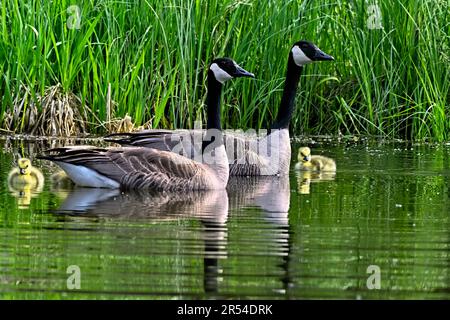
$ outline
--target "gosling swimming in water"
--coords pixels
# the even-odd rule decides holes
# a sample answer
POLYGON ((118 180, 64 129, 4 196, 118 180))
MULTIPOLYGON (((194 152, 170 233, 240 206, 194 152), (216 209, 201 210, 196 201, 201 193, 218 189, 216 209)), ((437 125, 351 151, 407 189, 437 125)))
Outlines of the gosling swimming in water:
POLYGON ((8 188, 10 192, 17 200, 19 209, 25 209, 29 207, 32 198, 36 197, 43 189, 44 185, 44 177, 40 170, 32 166, 30 160, 26 158, 20 158, 18 161, 18 167, 14 168, 9 172, 8 179, 8 188))
POLYGON ((70 187, 74 186, 74 183, 73 182, 65 172, 66 171, 60 170, 51 175, 50 177, 51 183, 52 181, 52 186, 61 187, 70 187))
POLYGON ((336 172, 336 164, 334 160, 330 158, 322 156, 316 155, 311 156, 311 151, 309 147, 303 147, 299 149, 298 158, 299 162, 295 166, 295 170, 314 171, 319 171, 336 172))
POLYGON ((13 188, 20 189, 26 186, 30 189, 42 189, 44 182, 44 177, 40 170, 32 166, 31 161, 27 158, 20 158, 18 161, 18 167, 13 168, 10 172, 8 176, 8 185, 13 188))

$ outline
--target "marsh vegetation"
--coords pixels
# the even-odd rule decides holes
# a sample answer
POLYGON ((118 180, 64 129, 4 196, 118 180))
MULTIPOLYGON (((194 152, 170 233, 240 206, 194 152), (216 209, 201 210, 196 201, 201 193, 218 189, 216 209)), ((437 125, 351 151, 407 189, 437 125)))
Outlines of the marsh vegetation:
POLYGON ((229 56, 258 77, 256 81, 236 83, 229 87, 222 118, 225 128, 261 128, 272 122, 276 114, 281 95, 287 55, 292 42, 308 38, 337 59, 333 64, 318 64, 308 68, 302 78, 297 99, 297 109, 291 127, 294 134, 353 134, 376 135, 390 138, 448 140, 450 130, 450 56, 450 10, 448 1, 405 0, 354 1, 350 0, 320 1, 250 1, 214 0, 82 1, 75 7, 68 1, 31 0, 24 3, 8 0, 0 3, 0 120, 2 132, 53 135, 75 135, 113 131, 128 114, 127 128, 142 126, 148 128, 192 128, 195 120, 205 118, 204 107, 206 67, 213 57, 229 56))

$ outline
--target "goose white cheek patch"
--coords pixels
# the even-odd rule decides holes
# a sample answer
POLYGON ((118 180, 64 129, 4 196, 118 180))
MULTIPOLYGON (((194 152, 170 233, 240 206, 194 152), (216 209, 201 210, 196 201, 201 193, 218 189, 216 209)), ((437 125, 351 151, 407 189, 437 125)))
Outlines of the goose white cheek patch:
POLYGON ((222 69, 215 63, 213 63, 210 67, 210 68, 213 72, 216 79, 218 81, 223 84, 224 82, 234 78, 222 69))
POLYGON ((312 62, 312 60, 308 58, 300 48, 297 45, 292 48, 292 52, 294 61, 298 66, 302 66, 304 65, 312 62))

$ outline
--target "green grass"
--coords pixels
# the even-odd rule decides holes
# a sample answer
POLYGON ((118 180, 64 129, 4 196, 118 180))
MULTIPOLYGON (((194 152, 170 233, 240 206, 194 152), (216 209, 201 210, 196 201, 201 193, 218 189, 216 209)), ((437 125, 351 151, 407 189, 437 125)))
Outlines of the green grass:
POLYGON ((387 138, 450 140, 450 6, 448 0, 378 0, 382 29, 369 29, 368 20, 373 13, 368 7, 376 2, 342 0, 330 1, 289 1, 279 0, 257 1, 213 0, 77 1, 81 12, 80 30, 66 27, 72 13, 66 10, 75 2, 30 0, 23 4, 16 0, 0 1, 0 120, 2 124, 8 110, 16 109, 14 132, 29 131, 25 121, 26 109, 34 105, 42 112, 41 98, 46 88, 59 84, 63 93, 74 93, 82 100, 81 113, 87 114, 87 124, 91 133, 106 133, 104 123, 109 117, 122 117, 129 113, 137 125, 145 124, 155 128, 192 128, 195 120, 204 117, 205 67, 214 57, 227 56, 234 58, 242 67, 257 74, 257 81, 239 79, 227 85, 224 97, 223 119, 225 128, 258 128, 266 126, 275 117, 281 94, 287 56, 291 45, 299 39, 309 39, 337 59, 332 63, 325 62, 308 66, 302 78, 297 100, 297 108, 291 127, 294 134, 351 134, 380 135, 387 138), (111 87, 111 116, 107 109, 109 83, 111 87))

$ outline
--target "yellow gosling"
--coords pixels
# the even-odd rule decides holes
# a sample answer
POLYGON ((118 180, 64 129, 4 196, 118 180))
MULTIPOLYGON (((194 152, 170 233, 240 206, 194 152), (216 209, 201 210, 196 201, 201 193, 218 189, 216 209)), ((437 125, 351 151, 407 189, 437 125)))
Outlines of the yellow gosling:
POLYGON ((42 190, 44 183, 44 177, 40 170, 32 166, 31 161, 27 158, 20 158, 18 161, 18 167, 12 169, 8 176, 8 184, 11 188, 16 189, 22 189, 26 186, 29 190, 33 189, 42 190))
POLYGON ((73 182, 63 170, 60 170, 55 173, 51 175, 50 179, 53 186, 66 187, 73 186, 74 184, 73 182))
POLYGON ((63 170, 59 170, 51 175, 50 178, 51 183, 50 187, 50 191, 54 194, 61 200, 65 200, 69 195, 72 189, 74 189, 75 185, 74 183, 69 177, 63 170))
POLYGON ((306 147, 299 148, 298 159, 299 162, 295 165, 295 170, 314 171, 319 171, 336 172, 336 164, 334 160, 323 156, 315 155, 311 156, 311 152, 310 148, 306 147))
POLYGON ((8 188, 11 193, 17 200, 19 209, 25 209, 29 207, 32 198, 36 197, 43 189, 44 183, 44 177, 40 170, 32 166, 30 160, 26 158, 22 158, 18 160, 18 167, 12 169, 8 176, 8 188))

